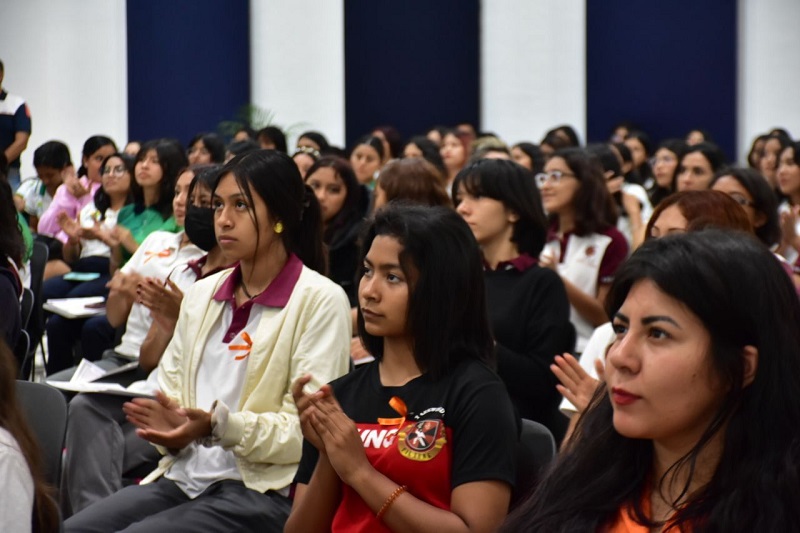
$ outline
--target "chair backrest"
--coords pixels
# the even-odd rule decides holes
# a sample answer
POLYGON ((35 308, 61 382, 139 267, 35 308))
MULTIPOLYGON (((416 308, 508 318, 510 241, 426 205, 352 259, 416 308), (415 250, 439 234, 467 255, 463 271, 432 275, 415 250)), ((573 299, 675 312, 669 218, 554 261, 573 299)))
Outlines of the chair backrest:
POLYGON ((36 298, 41 292, 44 276, 45 267, 49 257, 49 250, 45 243, 38 241, 34 241, 33 245, 32 254, 30 259, 31 289, 36 298))
POLYGON ((44 320, 42 291, 43 279, 45 267, 49 257, 49 253, 47 245, 39 241, 34 241, 32 255, 30 261, 31 280, 30 287, 33 294, 33 302, 32 313, 26 329, 31 337, 31 343, 34 347, 38 345, 44 332, 44 320))
POLYGON ((30 349, 30 338, 27 332, 23 328, 20 333, 17 343, 13 350, 14 355, 17 361, 18 368, 20 369, 20 375, 22 374, 25 361, 30 349))
POLYGON ((67 420, 67 404, 64 395, 58 390, 48 385, 23 381, 16 381, 17 397, 21 408, 25 414, 28 423, 38 441, 42 454, 45 480, 57 488, 60 486, 62 453, 64 445, 67 420))
POLYGON ((515 507, 519 503, 534 489, 543 471, 550 465, 556 454, 556 444, 553 436, 547 427, 537 422, 522 418, 522 428, 516 452, 517 471, 516 484, 512 496, 511 508, 515 507))
POLYGON ((27 330, 32 312, 33 311, 34 299, 33 291, 27 287, 23 289, 20 308, 21 320, 21 326, 23 329, 27 330))

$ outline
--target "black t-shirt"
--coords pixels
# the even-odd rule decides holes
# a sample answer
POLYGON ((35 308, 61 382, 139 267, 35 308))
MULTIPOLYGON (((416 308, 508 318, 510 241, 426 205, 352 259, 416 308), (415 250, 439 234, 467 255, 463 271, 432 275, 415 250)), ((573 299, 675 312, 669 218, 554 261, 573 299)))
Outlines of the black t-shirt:
POLYGON ((521 271, 509 265, 494 271, 486 269, 485 276, 488 309, 496 344, 498 372, 508 388, 511 399, 522 418, 530 419, 543 424, 553 433, 557 441, 562 440, 568 420, 558 410, 561 397, 556 388, 557 380, 550 369, 556 355, 573 351, 575 342, 575 330, 570 321, 570 306, 563 283, 556 272, 535 265, 521 271))
MULTIPOLYGON (((334 392, 345 413, 356 422, 368 458, 374 467, 399 485, 407 485, 410 494, 440 508, 449 509, 451 489, 465 483, 486 480, 501 480, 513 486, 515 475, 514 455, 518 432, 512 406, 504 385, 497 375, 482 363, 471 361, 461 364, 441 380, 435 381, 423 375, 400 387, 385 387, 381 385, 377 362, 365 365, 332 383, 334 392), (399 424, 403 414, 389 405, 393 398, 401 399, 407 409, 404 422, 399 424)), ((333 523, 333 530, 376 530, 380 525, 372 512, 354 490, 343 484, 342 498, 333 523)), ((318 455, 313 447, 306 441, 295 482, 308 484, 312 475, 318 455)))

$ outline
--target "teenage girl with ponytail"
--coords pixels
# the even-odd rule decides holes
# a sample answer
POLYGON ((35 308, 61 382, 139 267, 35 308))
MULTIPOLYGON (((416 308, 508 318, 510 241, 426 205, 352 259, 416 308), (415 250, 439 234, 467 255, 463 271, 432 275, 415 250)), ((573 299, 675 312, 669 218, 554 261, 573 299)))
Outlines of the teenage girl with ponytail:
POLYGON ((302 438, 299 419, 289 384, 310 372, 322 383, 343 375, 348 367, 350 328, 349 304, 344 290, 321 274, 324 270, 319 206, 311 190, 305 187, 295 164, 286 154, 265 150, 234 157, 222 170, 213 193, 216 238, 227 258, 239 265, 197 282, 185 293, 174 335, 158 366, 158 391, 155 399, 138 398, 124 405, 129 420, 137 426, 137 434, 159 447, 164 456, 156 469, 139 485, 126 488, 76 514, 65 523, 66 531, 221 531, 281 531, 290 508, 289 487, 301 456, 302 438))

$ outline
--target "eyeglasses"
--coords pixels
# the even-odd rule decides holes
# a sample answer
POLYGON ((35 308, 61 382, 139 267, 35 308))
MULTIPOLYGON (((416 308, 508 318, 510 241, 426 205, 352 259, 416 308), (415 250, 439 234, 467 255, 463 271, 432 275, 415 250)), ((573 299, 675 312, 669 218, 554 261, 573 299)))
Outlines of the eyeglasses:
POLYGON ((560 183, 563 177, 576 177, 575 174, 556 170, 554 171, 537 173, 534 177, 537 185, 540 189, 549 182, 553 184, 560 183))
POLYGON ((667 156, 654 157, 649 160, 650 167, 654 167, 658 164, 673 164, 677 162, 677 158, 673 156, 665 155, 667 156))
POLYGON ((728 195, 741 206, 745 207, 746 206, 754 207, 755 203, 747 199, 743 196, 737 193, 732 193, 728 195))
POLYGON ((108 175, 112 175, 116 177, 121 177, 126 173, 127 169, 123 165, 119 165, 114 167, 104 167, 102 170, 102 176, 108 175))

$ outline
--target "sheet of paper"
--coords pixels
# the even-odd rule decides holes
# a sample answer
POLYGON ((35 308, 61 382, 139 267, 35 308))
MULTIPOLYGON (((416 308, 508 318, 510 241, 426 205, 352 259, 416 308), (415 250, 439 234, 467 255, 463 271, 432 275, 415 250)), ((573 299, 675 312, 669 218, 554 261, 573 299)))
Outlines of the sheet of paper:
POLYGON ((101 295, 96 297, 56 299, 51 299, 43 304, 43 308, 48 311, 70 319, 79 318, 83 318, 105 314, 105 308, 87 308, 88 305, 99 304, 105 300, 101 295))
POLYGON ((76 383, 64 381, 48 380, 47 384, 59 389, 79 393, 101 393, 133 398, 138 397, 145 397, 152 398, 153 394, 147 391, 133 390, 128 390, 119 384, 113 383, 101 383, 89 382, 91 383, 82 382, 76 383))
POLYGON ((106 375, 106 370, 91 362, 82 358, 75 372, 70 380, 71 383, 86 383, 94 381, 106 375))

